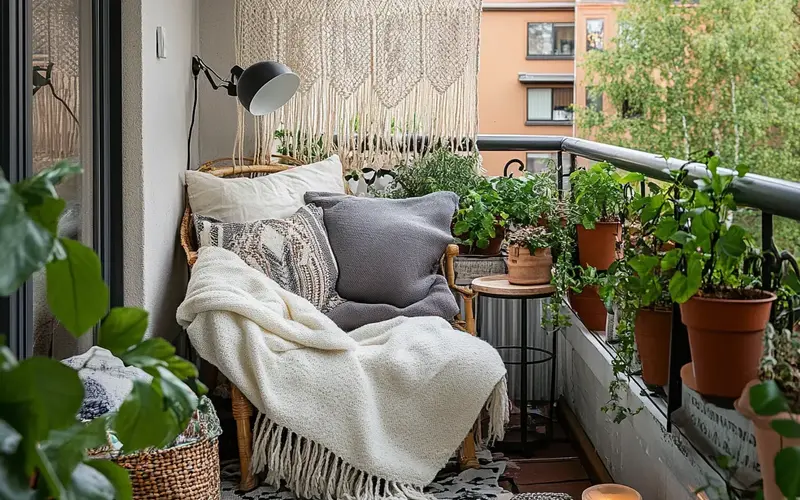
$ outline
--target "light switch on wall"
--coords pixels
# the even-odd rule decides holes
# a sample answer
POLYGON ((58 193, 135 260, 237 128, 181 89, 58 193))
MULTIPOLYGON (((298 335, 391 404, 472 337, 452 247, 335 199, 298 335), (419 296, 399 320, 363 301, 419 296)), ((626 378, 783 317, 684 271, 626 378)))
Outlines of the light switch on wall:
POLYGON ((157 26, 156 31, 156 43, 157 59, 166 59, 167 57, 166 53, 165 36, 164 30, 162 26, 157 26))

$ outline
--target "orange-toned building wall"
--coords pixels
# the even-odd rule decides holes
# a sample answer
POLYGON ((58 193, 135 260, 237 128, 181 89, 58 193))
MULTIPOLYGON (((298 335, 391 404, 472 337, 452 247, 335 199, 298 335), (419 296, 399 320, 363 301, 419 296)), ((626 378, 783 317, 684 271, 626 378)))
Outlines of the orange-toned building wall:
MULTIPOLYGON (((485 134, 506 134, 574 136, 576 132, 573 122, 527 125, 527 89, 531 87, 574 87, 573 103, 578 107, 586 105, 586 93, 581 61, 586 51, 586 19, 604 19, 604 41, 605 47, 616 33, 616 11, 624 2, 558 2, 539 0, 516 1, 484 0, 481 24, 481 47, 479 77, 479 132, 485 134), (528 58, 528 26, 529 22, 575 23, 575 57, 570 59, 528 58), (575 82, 568 80, 550 83, 520 83, 520 73, 539 75, 569 75, 575 82)), ((483 165, 489 175, 500 175, 507 161, 515 157, 525 162, 525 153, 483 152, 483 165)), ((604 108, 608 110, 608 104, 604 101, 604 108)))

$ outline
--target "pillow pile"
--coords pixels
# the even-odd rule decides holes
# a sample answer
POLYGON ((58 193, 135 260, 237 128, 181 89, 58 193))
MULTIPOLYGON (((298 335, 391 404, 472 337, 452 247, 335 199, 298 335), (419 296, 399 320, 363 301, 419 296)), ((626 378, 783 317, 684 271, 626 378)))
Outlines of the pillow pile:
POLYGON ((187 190, 200 246, 220 246, 236 253, 249 265, 265 273, 283 288, 308 300, 346 330, 400 316, 438 316, 451 320, 458 312, 458 306, 443 276, 437 274, 439 261, 451 239, 450 224, 459 200, 454 193, 442 192, 404 200, 361 198, 345 195, 341 162, 336 155, 326 160, 262 177, 225 179, 201 172, 189 171, 186 175, 187 190))

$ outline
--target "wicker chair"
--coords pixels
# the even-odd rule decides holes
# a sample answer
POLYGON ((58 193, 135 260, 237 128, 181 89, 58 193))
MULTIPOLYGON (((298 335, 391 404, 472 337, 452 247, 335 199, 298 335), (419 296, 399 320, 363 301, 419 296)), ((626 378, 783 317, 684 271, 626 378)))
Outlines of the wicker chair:
MULTIPOLYGON (((257 487, 256 477, 250 472, 252 453, 252 433, 250 420, 253 413, 252 403, 231 383, 232 411, 236 423, 238 447, 241 471, 240 489, 246 491, 257 487)), ((197 170, 223 178, 238 177, 255 177, 283 171, 300 164, 297 160, 284 156, 275 156, 281 163, 262 165, 232 165, 230 159, 218 159, 206 163, 197 170)), ((456 329, 475 335, 475 324, 473 310, 473 299, 475 295, 471 290, 455 285, 454 258, 460 253, 457 245, 452 244, 447 247, 440 266, 451 288, 463 297, 465 306, 464 318, 456 317, 452 323, 456 329)), ((197 244, 191 208, 187 202, 180 230, 181 243, 190 267, 197 261, 197 244)), ((462 468, 479 468, 476 457, 474 432, 470 432, 462 444, 460 451, 460 464, 462 468)), ((203 371, 206 379, 216 379, 216 369, 212 367, 211 372, 203 371)), ((252 163, 251 159, 245 159, 244 163, 252 163)))

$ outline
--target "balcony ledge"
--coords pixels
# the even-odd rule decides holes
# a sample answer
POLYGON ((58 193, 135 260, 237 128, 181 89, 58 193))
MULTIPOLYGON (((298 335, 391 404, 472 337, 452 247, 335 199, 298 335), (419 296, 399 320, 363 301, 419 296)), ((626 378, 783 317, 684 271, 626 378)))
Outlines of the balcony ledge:
POLYGON ((525 123, 526 126, 572 126, 574 121, 570 120, 526 120, 525 123))

